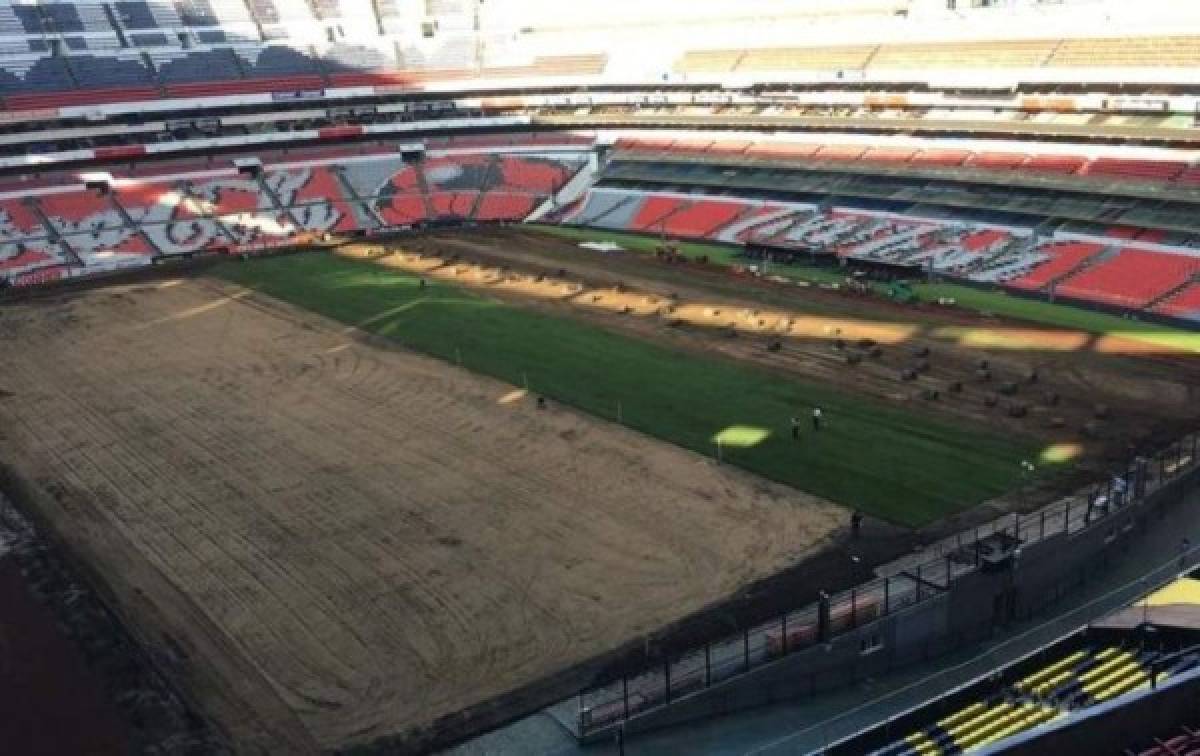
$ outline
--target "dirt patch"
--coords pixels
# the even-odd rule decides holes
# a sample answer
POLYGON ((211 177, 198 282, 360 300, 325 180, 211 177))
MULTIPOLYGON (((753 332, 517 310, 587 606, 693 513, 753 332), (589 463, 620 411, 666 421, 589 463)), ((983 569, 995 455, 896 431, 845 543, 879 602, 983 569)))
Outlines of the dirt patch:
MULTIPOLYGON (((0 362, 0 381, 22 400, 0 404, 0 455, 29 483, 29 502, 103 579, 114 602, 163 662, 229 733, 239 751, 303 753, 345 746, 423 727, 518 688, 526 688, 525 708, 585 683, 595 670, 584 663, 702 609, 827 547, 847 517, 840 508, 631 432, 558 408, 538 411, 531 401, 501 402, 514 389, 428 359, 366 342, 344 326, 203 278, 145 286, 132 297, 109 288, 7 307, 0 348, 22 358, 0 362), (557 672, 559 689, 537 689, 537 682, 557 672)), ((456 723, 463 735, 522 711, 494 707, 473 721, 456 723)))

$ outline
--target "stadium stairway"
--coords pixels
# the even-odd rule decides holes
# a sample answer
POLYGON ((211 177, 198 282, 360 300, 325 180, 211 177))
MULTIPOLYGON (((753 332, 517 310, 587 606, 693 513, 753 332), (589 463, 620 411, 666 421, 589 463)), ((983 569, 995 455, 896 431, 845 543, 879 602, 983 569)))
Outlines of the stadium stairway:
POLYGON ((28 206, 36 217, 48 231, 50 240, 57 242, 68 258, 70 264, 82 267, 85 263, 76 250, 68 241, 67 237, 58 232, 50 219, 44 212, 40 204, 35 201, 30 201, 28 206))
POLYGON ((413 165, 417 183, 424 208, 426 218, 434 218, 438 217, 438 211, 431 198, 431 189, 430 184, 421 163, 417 163, 413 165))
POLYGON ((378 210, 372 202, 364 200, 355 189, 352 182, 348 180, 340 166, 330 166, 330 171, 341 188, 344 195, 364 210, 378 229, 388 225, 380 215, 378 210))
POLYGON ((139 224, 134 221, 124 206, 115 195, 110 193, 108 196, 109 201, 114 210, 122 219, 125 225, 131 229, 135 229, 137 234, 145 241, 155 257, 163 255, 164 251, 139 224))
POLYGON ((477 218, 485 197, 493 189, 493 183, 499 184, 502 179, 500 171, 500 161, 498 157, 492 156, 485 166, 483 175, 480 184, 480 190, 476 195, 467 217, 473 220, 477 218))
POLYGON ((288 204, 283 202, 278 194, 269 184, 265 179, 262 172, 256 172, 254 178, 260 192, 269 200, 276 216, 281 218, 286 217, 299 227, 300 223, 289 209, 288 204))

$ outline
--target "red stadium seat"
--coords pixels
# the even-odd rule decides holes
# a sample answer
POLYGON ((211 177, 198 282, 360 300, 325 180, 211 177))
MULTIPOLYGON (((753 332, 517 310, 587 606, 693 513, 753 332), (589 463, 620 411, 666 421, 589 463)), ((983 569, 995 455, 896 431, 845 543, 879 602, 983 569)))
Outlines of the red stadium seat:
POLYGON ((1104 247, 1099 244, 1084 242, 1065 242, 1042 247, 1039 251, 1050 255, 1051 259, 1035 267, 1030 273, 1008 282, 1008 285, 1018 288, 1032 290, 1041 289, 1052 281, 1072 271, 1086 260, 1103 251, 1104 247))
POLYGON ((1200 283, 1190 285, 1190 286, 1153 308, 1153 311, 1165 315, 1193 320, 1200 320, 1200 283))
POLYGON ((476 220, 487 221, 497 221, 501 220, 516 221, 524 219, 534 210, 538 202, 538 198, 532 195, 488 192, 480 202, 476 215, 476 220))
POLYGON ((740 202, 712 200, 698 200, 666 218, 661 225, 662 232, 670 235, 697 238, 707 238, 734 220, 745 211, 747 206, 740 202))
POLYGON ((1061 295, 1127 307, 1140 308, 1185 283, 1200 270, 1200 257, 1195 257, 1135 249, 1124 249, 1115 257, 1085 269, 1059 284, 1057 290, 1061 295))
POLYGON ((631 229, 636 230, 653 231, 657 233, 662 231, 662 224, 667 216, 683 207, 686 200, 674 197, 651 195, 645 199, 630 225, 631 229))

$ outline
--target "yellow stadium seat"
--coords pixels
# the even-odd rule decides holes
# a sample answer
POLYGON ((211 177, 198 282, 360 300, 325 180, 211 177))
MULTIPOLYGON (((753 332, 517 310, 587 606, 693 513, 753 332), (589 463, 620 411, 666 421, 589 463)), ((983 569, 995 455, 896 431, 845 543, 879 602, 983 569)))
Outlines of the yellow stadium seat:
POLYGON ((1086 657, 1088 652, 1080 650, 1071 654, 1043 669, 1017 682, 1015 686, 1018 690, 1028 690, 1045 679, 1069 668, 1086 657))

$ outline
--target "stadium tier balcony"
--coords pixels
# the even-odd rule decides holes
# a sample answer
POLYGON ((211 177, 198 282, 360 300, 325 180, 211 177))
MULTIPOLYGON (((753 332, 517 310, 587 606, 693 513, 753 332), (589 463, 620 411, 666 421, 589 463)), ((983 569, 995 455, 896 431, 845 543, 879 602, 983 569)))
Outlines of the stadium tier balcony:
POLYGON ((1086 268, 1062 281, 1056 288, 1057 293, 1075 298, 1132 308, 1142 308, 1187 283, 1200 271, 1200 257, 1124 248, 1117 256, 1086 268))
POLYGON ((872 68, 905 68, 909 69, 934 68, 1035 68, 1044 64, 1060 41, 1055 39, 1037 40, 1011 40, 947 43, 901 44, 883 44, 869 62, 872 68))
POLYGON ((1065 39, 1049 58, 1047 66, 1058 67, 1196 67, 1200 58, 1200 36, 1176 36, 1142 37, 1129 36, 1125 37, 1082 39, 1065 39))
POLYGON ((1048 173, 1069 174, 1077 174, 1087 163, 1086 158, 1066 155, 1032 155, 1021 165, 1021 169, 1027 171, 1035 171, 1048 173))
POLYGON ((1189 167, 1186 163, 1179 161, 1142 160, 1111 158, 1096 158, 1087 164, 1085 175, 1111 178, 1168 182, 1177 180, 1189 167))
POLYGON ((859 157, 863 161, 889 163, 906 163, 911 161, 917 153, 917 149, 890 147, 870 147, 859 157))
POLYGON ((922 149, 913 156, 911 162, 917 167, 956 167, 961 166, 974 154, 966 150, 944 149, 922 149))
POLYGON ((856 145, 827 145, 819 148, 813 156, 814 159, 821 160, 828 160, 844 162, 850 162, 862 159, 867 150, 864 146, 856 145))

